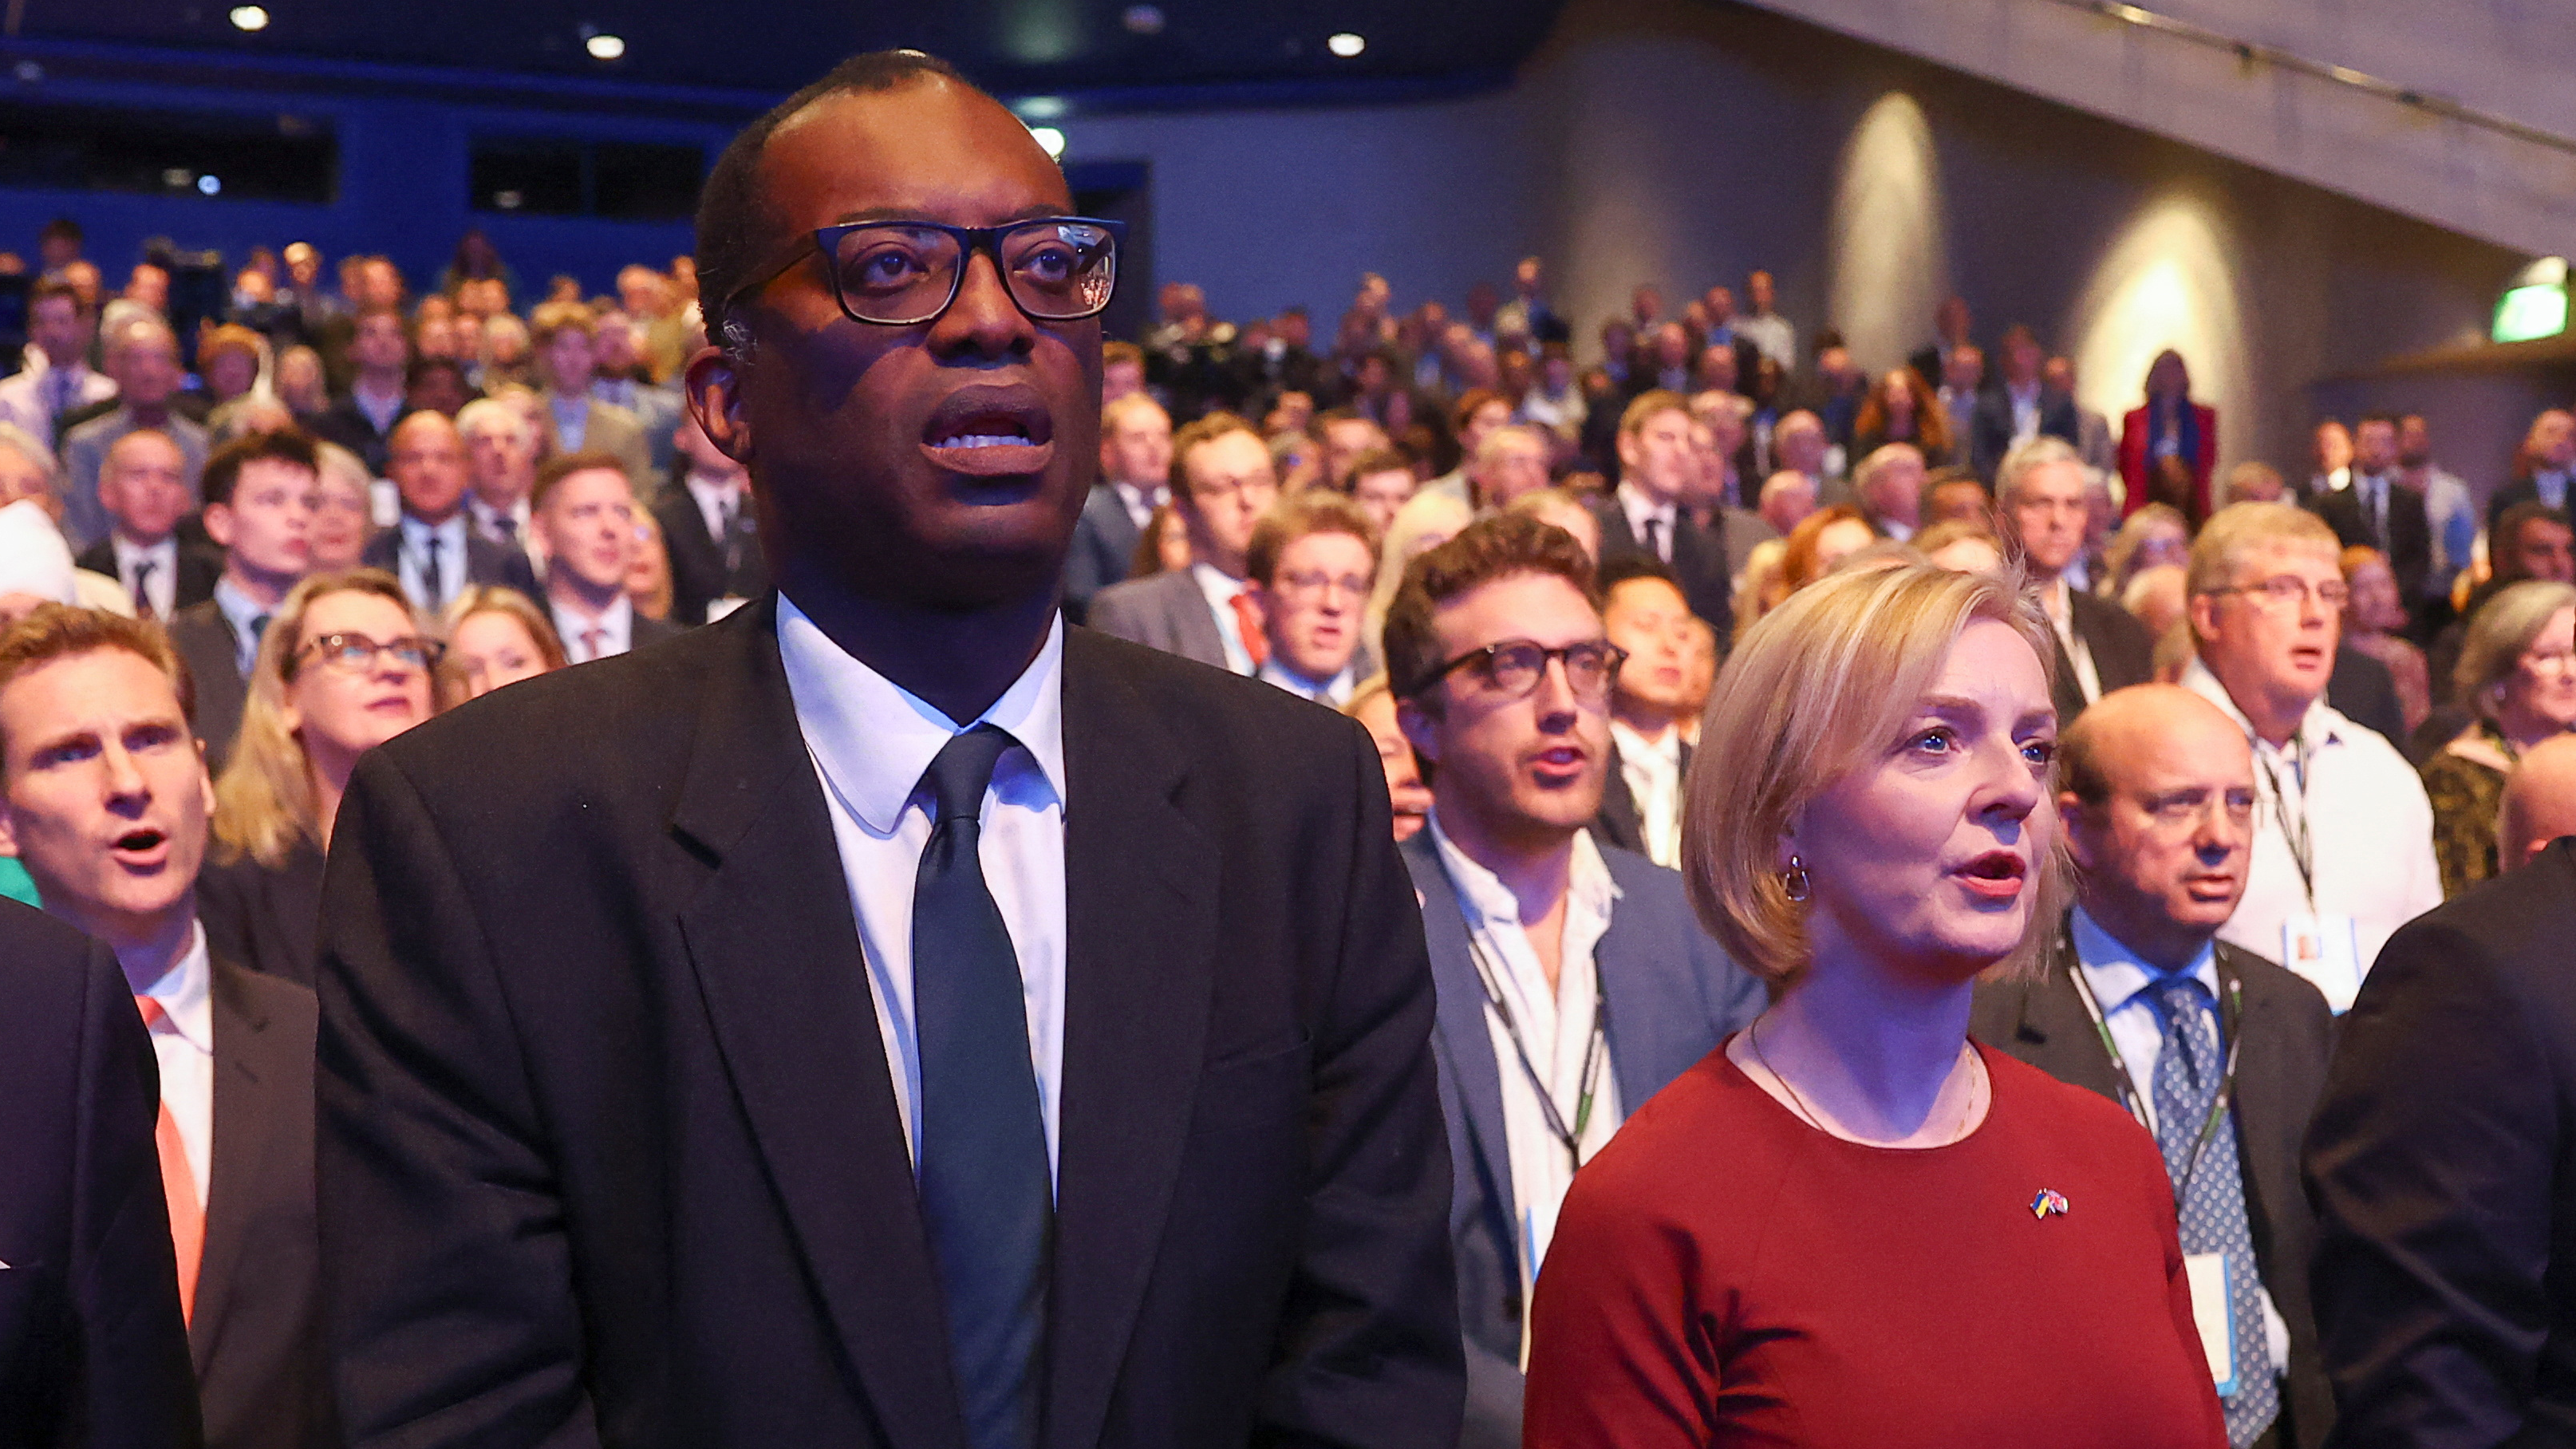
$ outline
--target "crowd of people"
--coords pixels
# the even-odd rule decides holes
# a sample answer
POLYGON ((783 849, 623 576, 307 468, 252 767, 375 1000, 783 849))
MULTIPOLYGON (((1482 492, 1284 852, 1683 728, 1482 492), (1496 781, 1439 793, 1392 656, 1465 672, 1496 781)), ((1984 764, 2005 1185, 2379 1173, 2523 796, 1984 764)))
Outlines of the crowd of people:
POLYGON ((2305 464, 2216 467, 2218 420, 2167 352, 2115 428, 2025 325, 1984 344, 1961 298, 1902 366, 1866 373, 1835 334, 1784 318, 1767 272, 1668 306, 1642 285, 1581 366, 1536 257, 1450 311, 1368 277, 1322 346, 1301 308, 1236 326, 1172 282, 1142 338, 1102 342, 1120 232, 1081 218, 1023 126, 936 60, 864 55, 743 133, 707 181, 697 256, 534 297, 480 235, 434 280, 295 243, 242 260, 227 313, 180 337, 157 260, 109 297, 71 222, 45 229, 23 364, 0 390, 0 888, 93 938, 0 912, 0 1046, 31 1141, 95 1137, 0 1176, 0 1261, 49 1273, 60 1309, 0 1371, 0 1419, 123 1445, 962 1443, 1634 1445, 2062 1442, 2154 1446, 2493 1443, 2576 1412, 2562 1373, 2557 1043, 2576 1032, 2576 997, 2546 969, 2575 930, 2576 722, 2576 416, 2541 413, 2510 476, 2478 489, 2440 466, 2420 415, 2321 421, 2305 464))

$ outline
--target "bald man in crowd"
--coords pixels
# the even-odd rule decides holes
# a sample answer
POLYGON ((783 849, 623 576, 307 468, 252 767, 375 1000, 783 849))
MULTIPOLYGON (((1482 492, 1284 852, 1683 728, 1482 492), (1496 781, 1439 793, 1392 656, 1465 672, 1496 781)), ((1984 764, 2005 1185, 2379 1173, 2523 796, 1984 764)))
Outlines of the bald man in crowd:
POLYGON ((2559 735, 2526 751, 2508 777, 2501 801, 2498 826, 2501 864, 2508 872, 2527 864, 2561 836, 2576 835, 2576 736, 2559 735))
POLYGON ((399 524, 370 540, 361 558, 366 565, 395 573, 414 604, 435 614, 469 584, 505 584, 537 600, 541 595, 525 552, 497 544, 473 528, 465 507, 471 475, 465 441, 453 420, 431 409, 411 413, 395 424, 388 440, 388 469, 402 502, 399 524))
POLYGON ((2041 979, 1979 986, 1970 1030, 1984 1042, 2124 1105, 2156 1136, 2176 1191, 2184 1249, 2196 1286, 2205 1276, 2228 1307, 2200 1322, 2202 1336, 2230 1361, 2235 1392, 2222 1396, 2232 1449, 2263 1443, 2318 1449, 2334 1416, 2318 1353, 2306 1271, 2314 1225, 2297 1176, 2300 1140, 2326 1075, 2332 1017, 2319 990, 2279 965, 2216 938, 2246 888, 2258 797, 2252 751, 2244 731, 2218 707, 2177 685, 2147 684, 2116 690, 2085 711, 2060 740, 2060 810, 2082 885, 2041 979))
POLYGON ((100 416, 67 428, 60 445, 67 476, 62 523, 65 535, 76 550, 106 538, 111 523, 97 491, 109 448, 126 434, 147 428, 164 431, 180 448, 191 493, 210 449, 207 431, 173 409, 184 374, 175 337, 165 323, 149 317, 128 323, 109 336, 103 369, 119 386, 115 408, 100 416))

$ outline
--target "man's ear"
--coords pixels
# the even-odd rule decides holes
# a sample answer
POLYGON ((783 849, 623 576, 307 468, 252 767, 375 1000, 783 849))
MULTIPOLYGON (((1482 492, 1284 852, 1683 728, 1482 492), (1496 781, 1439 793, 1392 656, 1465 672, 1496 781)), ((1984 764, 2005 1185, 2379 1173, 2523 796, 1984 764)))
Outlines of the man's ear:
POLYGON ((683 379, 688 405, 695 420, 717 449, 736 462, 748 465, 752 457, 752 440, 742 396, 744 364, 727 351, 712 347, 695 356, 686 368, 683 379))
POLYGON ((15 838, 14 813, 9 809, 4 800, 0 800, 0 856, 16 858, 19 854, 15 838))
POLYGON ((235 514, 227 503, 207 503, 202 510, 202 522, 210 539, 219 547, 229 549, 235 541, 235 514))
POLYGON ((2070 791, 2061 791, 2057 798, 2057 808, 2069 857, 2079 870, 2088 870, 2092 867, 2090 830, 2091 822, 2086 806, 2076 794, 2070 791))
POLYGON ((2216 620, 2217 596, 2209 594, 2195 594, 2187 599, 2187 613, 2195 648, 2214 637, 2217 631, 2216 620))
POLYGON ((1396 720, 1400 731, 1423 761, 1436 765, 1439 760, 1437 737, 1432 716, 1412 699, 1399 699, 1396 704, 1396 720))

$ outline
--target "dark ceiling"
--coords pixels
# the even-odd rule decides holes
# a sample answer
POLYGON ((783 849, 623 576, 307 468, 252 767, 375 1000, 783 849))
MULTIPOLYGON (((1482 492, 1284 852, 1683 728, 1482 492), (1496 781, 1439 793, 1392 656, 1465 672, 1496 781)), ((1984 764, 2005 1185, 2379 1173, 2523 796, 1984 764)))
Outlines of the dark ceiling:
POLYGON ((1489 0, 1470 9, 1449 0, 945 0, 911 6, 801 0, 725 0, 686 6, 663 0, 433 0, 428 5, 359 0, 259 0, 270 20, 259 33, 242 33, 229 20, 233 0, 25 0, 16 37, 49 51, 64 45, 187 51, 201 60, 419 67, 536 79, 568 77, 773 95, 795 89, 852 51, 907 46, 939 54, 1005 96, 1066 95, 1078 105, 1336 99, 1370 91, 1459 90, 1498 83, 1541 42, 1562 0, 1489 0), (586 38, 597 31, 623 39, 624 57, 604 63, 586 53, 586 38), (1353 59, 1330 54, 1326 41, 1338 31, 1362 35, 1366 49, 1353 59))

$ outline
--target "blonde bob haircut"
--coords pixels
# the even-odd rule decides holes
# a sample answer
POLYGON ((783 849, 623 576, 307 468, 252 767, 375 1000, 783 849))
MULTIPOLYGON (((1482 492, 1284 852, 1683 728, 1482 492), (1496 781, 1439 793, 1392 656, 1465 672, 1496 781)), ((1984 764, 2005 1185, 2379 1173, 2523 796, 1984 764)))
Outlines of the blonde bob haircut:
MULTIPOLYGON (((2006 623, 2030 645, 2045 675, 2054 673, 2052 628, 2016 570, 2003 575, 1957 573, 1920 563, 1900 562, 1828 575, 1773 608, 1738 641, 1709 699, 1684 804, 1681 867, 1699 921, 1740 965, 1784 991, 1796 983, 1812 960, 1803 906, 1789 899, 1777 858, 1779 840, 1824 791, 1886 755, 1967 625, 1983 619, 2006 623)), ((2035 975, 2072 893, 2061 832, 2050 829, 2046 856, 2034 865, 2035 890, 2023 940, 1988 972, 2000 979, 2035 975)), ((2054 812, 2053 783, 2042 782, 2040 811, 2054 812)))

